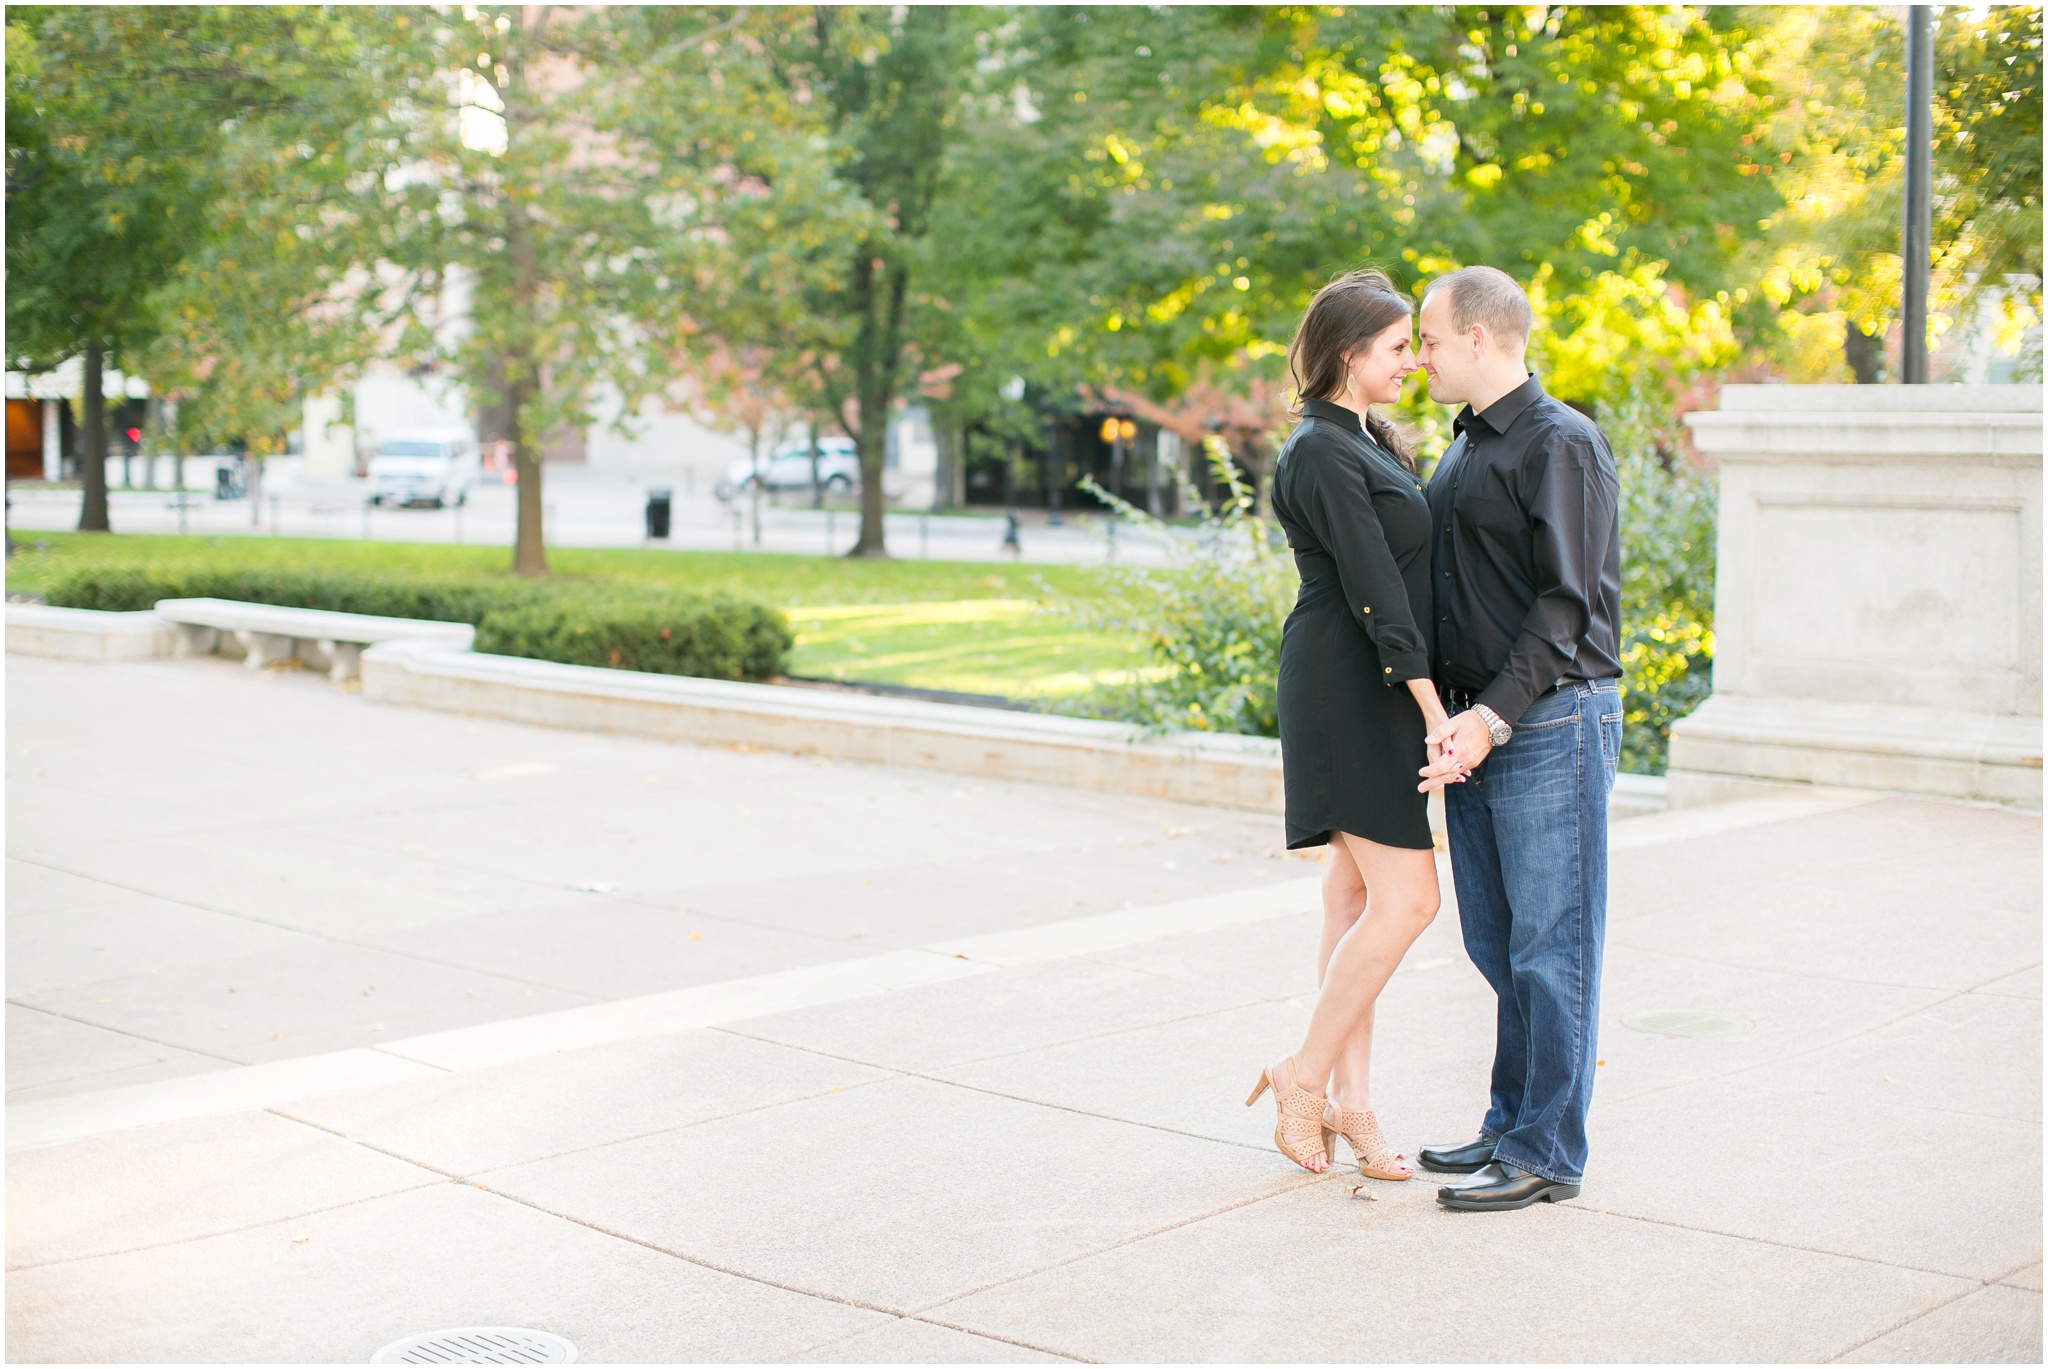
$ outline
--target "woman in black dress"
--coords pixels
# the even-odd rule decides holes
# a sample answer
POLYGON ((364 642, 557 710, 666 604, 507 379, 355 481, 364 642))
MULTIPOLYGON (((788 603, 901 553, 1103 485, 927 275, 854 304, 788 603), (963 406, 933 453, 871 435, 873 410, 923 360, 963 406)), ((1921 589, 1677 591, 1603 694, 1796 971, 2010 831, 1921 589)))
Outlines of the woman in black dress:
POLYGON ((1284 630, 1277 687, 1289 849, 1327 844, 1318 1000, 1305 1041, 1294 1054, 1263 1072, 1248 1107, 1270 1086, 1279 1111, 1274 1141, 1284 1154, 1315 1173, 1327 1169, 1341 1134, 1367 1177, 1407 1179, 1413 1171, 1388 1149, 1369 1104, 1369 1071, 1374 1002, 1408 948, 1432 919, 1440 903, 1434 854, 1417 772, 1436 759, 1424 738, 1445 721, 1419 626, 1430 617, 1430 514, 1408 447, 1391 423, 1369 407, 1398 400, 1402 383, 1415 369, 1409 305, 1383 273, 1369 269, 1345 276, 1320 290, 1305 314, 1289 352, 1302 418, 1276 460, 1271 503, 1296 557, 1302 585, 1284 630))

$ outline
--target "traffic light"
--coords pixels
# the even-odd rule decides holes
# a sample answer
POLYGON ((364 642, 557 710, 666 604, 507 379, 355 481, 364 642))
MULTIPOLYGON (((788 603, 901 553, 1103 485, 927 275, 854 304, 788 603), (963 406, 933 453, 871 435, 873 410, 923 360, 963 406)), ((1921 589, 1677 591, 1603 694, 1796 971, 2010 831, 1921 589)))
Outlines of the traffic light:
POLYGON ((136 427, 131 427, 126 430, 125 436, 130 443, 139 444, 142 433, 140 429, 136 427))

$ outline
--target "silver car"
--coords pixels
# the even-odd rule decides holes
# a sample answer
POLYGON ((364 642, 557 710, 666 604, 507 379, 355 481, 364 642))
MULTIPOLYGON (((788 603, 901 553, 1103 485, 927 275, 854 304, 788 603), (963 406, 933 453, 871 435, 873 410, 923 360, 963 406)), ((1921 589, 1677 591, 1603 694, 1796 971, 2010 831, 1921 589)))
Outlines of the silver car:
MULTIPOLYGON (((802 442, 784 446, 760 464, 759 479, 764 491, 809 491, 813 482, 809 443, 802 442)), ((845 437, 820 438, 817 479, 825 493, 842 494, 858 489, 860 481, 859 459, 854 441, 845 437)), ((740 459, 729 466, 717 492, 727 499, 752 488, 756 475, 752 461, 740 459)))

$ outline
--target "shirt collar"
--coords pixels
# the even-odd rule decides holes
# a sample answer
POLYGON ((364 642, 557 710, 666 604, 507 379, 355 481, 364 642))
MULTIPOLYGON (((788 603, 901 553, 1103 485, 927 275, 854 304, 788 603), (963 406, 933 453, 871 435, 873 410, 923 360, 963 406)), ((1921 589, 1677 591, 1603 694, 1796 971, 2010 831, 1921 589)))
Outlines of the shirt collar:
POLYGON ((1336 423, 1355 433, 1364 433, 1363 424, 1355 411, 1329 401, 1317 399, 1310 399, 1303 402, 1302 413, 1304 418, 1313 417, 1336 423))
POLYGON ((1475 415, 1470 405, 1464 406, 1454 420, 1454 435, 1461 434, 1477 419, 1483 421, 1498 434, 1505 434, 1522 412, 1545 393, 1534 373, 1530 373, 1524 383, 1498 399, 1485 410, 1475 415))

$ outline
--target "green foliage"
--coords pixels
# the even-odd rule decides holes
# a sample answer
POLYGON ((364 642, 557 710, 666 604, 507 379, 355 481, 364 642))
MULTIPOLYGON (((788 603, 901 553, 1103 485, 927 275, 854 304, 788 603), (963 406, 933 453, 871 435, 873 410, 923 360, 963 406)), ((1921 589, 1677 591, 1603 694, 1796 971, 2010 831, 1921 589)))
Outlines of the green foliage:
POLYGON ((763 678, 783 673, 794 639, 785 615, 778 609, 735 596, 676 593, 643 586, 540 583, 500 576, 428 576, 286 567, 258 568, 165 563, 147 567, 84 567, 54 576, 43 588, 43 597, 52 605, 108 611, 145 611, 160 599, 203 597, 382 616, 471 623, 478 627, 477 650, 567 663, 727 679, 763 678))
POLYGON ((161 599, 202 597, 381 616, 479 624, 490 611, 530 603, 538 591, 531 585, 499 578, 428 576, 283 567, 243 567, 167 562, 146 567, 85 567, 58 574, 42 587, 42 598, 55 606, 110 611, 143 611, 161 599))
MULTIPOLYGON (((1372 259, 1412 286, 1468 261, 1498 264, 1526 282, 1545 281, 1552 311, 1570 333, 1613 316, 1648 319, 1629 339, 1629 369, 1660 358, 1674 373, 1722 363, 1725 317, 1695 318, 1697 304, 1731 288, 1745 238, 1778 201, 1751 145, 1769 94, 1750 56, 1761 15, 1686 7, 1561 6, 1483 10, 1412 5, 1344 8, 1052 7, 1023 14, 994 72, 1018 97, 976 101, 953 177, 987 187, 951 207, 947 235, 967 243, 946 286, 996 381, 1013 368, 1056 387, 1078 381, 1170 402, 1205 385, 1261 396, 1268 429, 1283 427, 1281 344, 1312 292, 1341 269, 1372 259), (1619 277, 1592 318, 1568 312, 1571 297, 1619 277)), ((1591 363, 1572 369, 1567 397, 1590 402, 1604 392, 1613 368, 1591 363)))
POLYGON ((1715 474, 1688 455, 1681 428, 1665 406, 1639 390, 1599 409, 1598 420, 1614 451, 1620 480, 1622 553, 1621 656, 1623 667, 1624 734, 1621 769, 1658 775, 1664 772, 1671 724, 1699 705, 1711 690, 1715 569, 1715 474))
MULTIPOLYGON (((1250 492, 1217 443, 1210 443, 1210 463, 1232 496, 1219 517, 1205 513, 1200 536, 1175 542, 1176 562, 1169 570, 1121 569, 1106 573, 1108 594, 1093 602, 1053 600, 1088 627, 1141 639, 1150 647, 1156 671, 1137 683, 1102 686, 1060 711, 1139 722, 1160 729, 1215 730, 1277 736, 1276 689, 1281 632, 1298 584, 1291 562, 1252 513, 1250 492)), ((1622 583, 1621 655, 1625 672, 1622 769, 1638 773, 1663 773, 1671 723, 1697 707, 1712 687, 1715 487, 1713 474, 1688 457, 1677 421, 1656 397, 1638 392, 1599 409, 1599 420, 1615 451, 1621 489, 1622 583)), ((1092 491, 1130 521, 1147 525, 1147 515, 1099 488, 1092 491)))
POLYGON ((794 637, 782 612, 750 601, 728 598, 686 599, 671 597, 641 603, 611 595, 551 595, 539 602, 488 613, 480 624, 475 644, 477 651, 580 665, 721 679, 766 678, 784 673, 794 637))
MULTIPOLYGON (((1156 669, 1135 682, 1101 686, 1077 702, 1058 704, 1059 711, 1139 722, 1152 728, 1278 736, 1277 685, 1281 628, 1299 585, 1290 557, 1254 512, 1253 492, 1217 440, 1205 448, 1223 500, 1220 513, 1203 508, 1195 537, 1172 540, 1174 560, 1168 569, 1120 568, 1105 572, 1107 594, 1095 601, 1054 601, 1087 628, 1140 638, 1149 648, 1156 669)), ((1088 489, 1130 524, 1157 526, 1146 513, 1088 481, 1088 489)), ((1190 504, 1200 506, 1192 489, 1182 491, 1190 504)))
MULTIPOLYGON (((1900 229, 1904 160, 1904 43, 1898 12, 1864 7, 1795 7, 1781 11, 1757 54, 1779 96, 1759 140, 1782 204, 1771 212, 1744 271, 1755 286, 1753 338, 1781 375, 1798 383, 1884 380, 1884 341, 1900 310, 1900 229), (1851 327, 1875 341, 1845 348, 1851 327)), ((2042 315, 2041 124, 2042 9, 2017 5, 1935 10, 1933 250, 1929 327, 1931 343, 1993 305, 1995 344, 2008 354, 2020 354, 2042 315)), ((2038 375, 2037 361, 2020 371, 2038 375)))

